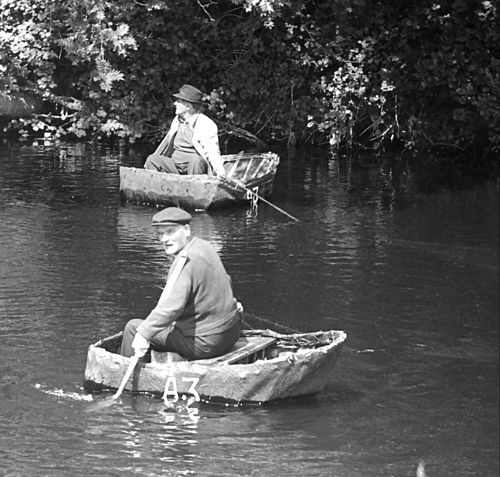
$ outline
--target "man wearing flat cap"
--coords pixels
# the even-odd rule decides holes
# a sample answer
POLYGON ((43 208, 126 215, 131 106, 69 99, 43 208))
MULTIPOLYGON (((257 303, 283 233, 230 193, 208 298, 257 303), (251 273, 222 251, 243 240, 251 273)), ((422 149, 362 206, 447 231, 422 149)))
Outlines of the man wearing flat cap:
POLYGON ((212 173, 221 177, 225 172, 220 154, 217 124, 201 112, 203 93, 194 86, 186 84, 181 87, 178 93, 172 95, 176 98, 174 102, 176 115, 173 120, 169 131, 154 153, 148 156, 143 168, 163 172, 181 174, 203 174, 212 173))
POLYGON ((175 257, 169 271, 165 287, 156 306, 150 313, 145 320, 137 319, 130 320, 125 327, 120 353, 128 357, 133 355, 144 356, 150 346, 155 350, 175 352, 187 359, 200 359, 218 356, 228 351, 239 338, 240 330, 240 316, 236 300, 232 291, 230 278, 213 246, 203 239, 191 236, 190 223, 192 216, 180 208, 170 207, 155 214, 152 220, 161 242, 167 254, 175 257))

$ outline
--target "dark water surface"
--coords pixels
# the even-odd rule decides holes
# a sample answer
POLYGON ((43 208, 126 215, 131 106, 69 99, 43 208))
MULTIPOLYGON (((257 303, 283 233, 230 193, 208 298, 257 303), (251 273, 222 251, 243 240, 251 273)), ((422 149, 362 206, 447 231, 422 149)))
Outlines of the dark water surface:
POLYGON ((272 202, 302 220, 297 224, 262 203, 256 214, 244 207, 194 215, 193 231, 216 245, 233 279, 235 291, 247 310, 267 320, 251 326, 279 325, 296 330, 343 329, 349 337, 337 365, 337 382, 315 398, 264 407, 237 408, 206 405, 167 412, 160 398, 125 395, 120 403, 101 409, 94 405, 104 397, 86 395, 81 386, 88 344, 121 329, 129 318, 146 316, 159 296, 167 263, 148 225, 155 209, 119 203, 118 164, 140 165, 144 155, 82 146, 59 150, 2 145, 0 157, 0 476, 183 476, 415 476, 418 461, 424 461, 428 476, 497 476, 499 462, 498 337, 499 297, 498 184, 486 184, 461 191, 417 194, 410 173, 396 179, 388 166, 358 166, 320 154, 299 154, 292 167, 283 156, 272 202))

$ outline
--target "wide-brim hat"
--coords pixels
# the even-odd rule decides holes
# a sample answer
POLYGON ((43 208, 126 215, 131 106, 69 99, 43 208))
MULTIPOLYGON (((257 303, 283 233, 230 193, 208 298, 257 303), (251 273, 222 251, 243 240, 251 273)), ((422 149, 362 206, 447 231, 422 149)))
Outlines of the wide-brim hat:
POLYGON ((182 209, 175 207, 169 207, 155 214, 152 219, 152 226, 171 225, 185 225, 190 223, 193 217, 187 212, 182 209))
POLYGON ((199 104, 202 103, 202 99, 204 95, 204 93, 195 87, 188 84, 184 84, 180 89, 178 93, 173 94, 173 96, 179 99, 193 103, 199 104))

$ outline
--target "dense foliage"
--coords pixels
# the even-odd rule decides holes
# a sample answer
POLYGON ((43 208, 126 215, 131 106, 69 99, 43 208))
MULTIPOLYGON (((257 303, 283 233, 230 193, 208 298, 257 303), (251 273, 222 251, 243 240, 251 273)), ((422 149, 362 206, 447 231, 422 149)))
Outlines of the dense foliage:
POLYGON ((206 92, 209 114, 218 120, 224 137, 245 130, 267 140, 314 143, 328 142, 334 146, 359 146, 375 148, 391 142, 414 147, 441 146, 464 149, 473 146, 495 150, 500 146, 500 64, 497 8, 495 2, 474 0, 422 0, 415 2, 360 0, 222 0, 203 3, 199 0, 0 0, 0 100, 31 97, 44 100, 44 109, 37 115, 12 119, 4 130, 16 130, 24 134, 40 133, 50 140, 69 134, 79 138, 107 136, 157 140, 173 115, 171 95, 184 83, 194 84, 206 92))

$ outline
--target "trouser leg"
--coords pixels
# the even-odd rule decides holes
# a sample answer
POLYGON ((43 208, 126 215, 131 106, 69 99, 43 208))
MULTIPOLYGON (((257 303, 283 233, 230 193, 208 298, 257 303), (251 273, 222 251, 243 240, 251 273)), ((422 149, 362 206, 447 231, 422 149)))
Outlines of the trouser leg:
POLYGON ((174 327, 170 327, 156 334, 151 343, 153 349, 157 351, 166 352, 175 352, 188 359, 192 359, 196 356, 195 349, 195 337, 191 336, 190 337, 184 336, 180 330, 174 327))
POLYGON ((208 164, 206 160, 200 156, 194 158, 188 163, 187 168, 187 174, 192 175, 194 175, 207 174, 208 170, 208 164))
POLYGON ((221 333, 201 337, 197 337, 195 344, 195 351, 198 359, 210 358, 219 356, 229 351, 239 338, 240 336, 240 323, 238 322, 230 328, 221 333))
POLYGON ((136 334, 137 327, 144 321, 140 319, 133 319, 128 322, 125 327, 123 334, 122 342, 120 350, 120 354, 124 356, 129 357, 133 355, 134 351, 132 347, 132 343, 136 334))
MULTIPOLYGON (((170 326, 163 331, 157 333, 151 341, 151 347, 158 351, 166 351, 175 352, 188 359, 200 359, 209 358, 221 355, 228 351, 238 339, 240 335, 240 321, 227 330, 221 333, 204 336, 195 337, 191 336, 184 336, 180 330, 174 327, 170 326)), ((137 319, 133 319, 128 322, 124 330, 120 354, 124 356, 129 357, 134 354, 132 343, 138 327, 145 320, 137 319)))
POLYGON ((152 348, 158 351, 168 351, 177 353, 189 360, 209 358, 222 355, 230 349, 238 339, 240 335, 240 323, 238 322, 229 329, 223 332, 206 336, 184 336, 180 330, 176 328, 170 328, 157 334, 152 341, 152 348))
POLYGON ((158 154, 152 154, 147 157, 143 168, 147 169, 162 172, 178 174, 179 172, 173 159, 169 157, 158 154))

